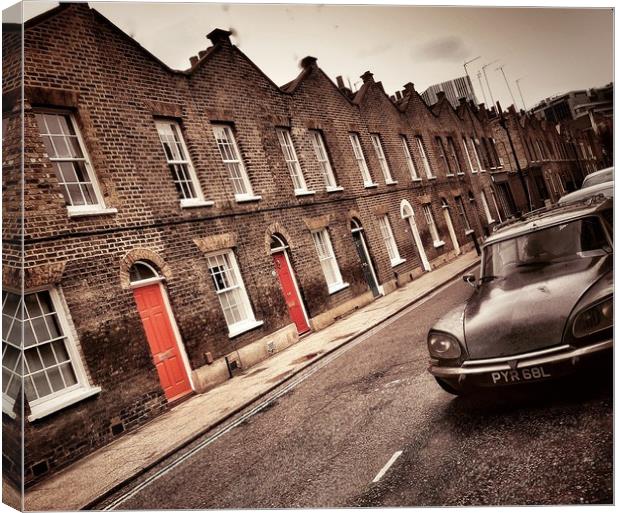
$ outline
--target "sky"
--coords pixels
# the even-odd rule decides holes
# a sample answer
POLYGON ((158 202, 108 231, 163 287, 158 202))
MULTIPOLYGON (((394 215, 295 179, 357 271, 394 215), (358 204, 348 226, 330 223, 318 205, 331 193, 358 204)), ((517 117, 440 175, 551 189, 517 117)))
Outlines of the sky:
MULTIPOLYGON (((333 79, 340 74, 356 89, 361 85, 360 75, 369 69, 390 95, 412 81, 421 94, 429 85, 464 75, 463 61, 481 57, 467 66, 479 102, 499 99, 504 108, 513 102, 505 80, 497 66, 502 65, 518 109, 524 107, 515 80, 519 80, 526 108, 530 108, 544 98, 570 90, 601 86, 613 80, 613 11, 608 8, 570 9, 562 8, 436 7, 405 5, 308 5, 298 4, 264 5, 197 3, 104 2, 90 1, 91 5, 173 69, 189 68, 189 57, 211 45, 204 36, 216 27, 234 30, 232 41, 276 83, 282 85, 299 74, 299 60, 308 54, 317 57, 319 66, 333 79), (491 93, 482 75, 484 95, 477 75, 481 67, 489 63, 486 69, 491 93)), ((57 2, 28 1, 24 3, 24 18, 28 19, 54 6, 57 2)))

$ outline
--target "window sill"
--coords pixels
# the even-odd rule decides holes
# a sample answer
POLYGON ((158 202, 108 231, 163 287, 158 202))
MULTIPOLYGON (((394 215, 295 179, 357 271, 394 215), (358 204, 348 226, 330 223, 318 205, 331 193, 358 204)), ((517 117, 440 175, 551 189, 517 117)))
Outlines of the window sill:
POLYGON ((216 203, 214 201, 200 200, 181 200, 180 205, 181 208, 192 208, 212 206, 216 203))
POLYGON ((472 170, 471 173, 474 174, 478 174, 478 171, 476 170, 472 170))
POLYGON ((328 287, 328 291, 330 295, 340 291, 349 287, 349 283, 345 282, 341 283, 339 283, 329 286, 328 287))
POLYGON ((307 196, 316 194, 316 191, 309 190, 305 189, 296 189, 294 193, 296 194, 294 195, 299 197, 303 196, 307 196))
POLYGON ((455 176, 454 173, 450 173, 446 174, 446 177, 453 177, 455 176))
POLYGON ((469 230, 465 230, 465 235, 470 235, 475 232, 474 231, 473 229, 472 229, 467 229, 469 230))
POLYGON ((433 245, 436 249, 437 248, 441 247, 445 245, 445 242, 443 241, 433 241, 433 245))
POLYGON ((240 195, 235 195, 235 199, 237 203, 241 203, 258 201, 262 199, 262 196, 258 195, 238 194, 240 195))
POLYGON ((398 184, 398 181, 394 180, 388 180, 390 181, 385 181, 386 185, 394 185, 398 184))
POLYGON ((373 182, 366 182, 368 183, 364 183, 364 188, 374 188, 378 187, 378 184, 373 182))
POLYGON ((79 388, 71 392, 36 406, 31 407, 31 413, 28 417, 28 421, 31 422, 42 418, 83 400, 100 393, 102 389, 99 387, 92 387, 88 388, 79 388))
POLYGON ((75 207, 67 207, 68 214, 70 218, 103 215, 112 215, 117 213, 119 211, 115 208, 94 208, 90 209, 74 208, 75 207))
POLYGON ((431 176, 427 178, 429 179, 427 180, 437 180, 437 176, 431 176))
POLYGON ((398 259, 393 261, 391 261, 391 267, 393 268, 407 261, 405 260, 407 259, 401 258, 398 259))
POLYGON ((16 419, 16 414, 14 411, 15 404, 15 400, 10 398, 3 393, 2 396, 2 410, 3 414, 7 415, 12 419, 16 419))
POLYGON ((459 172, 461 173, 457 173, 457 176, 463 176, 466 174, 463 172, 459 172))
POLYGON ((414 178, 412 178, 412 181, 417 183, 422 182, 422 179, 418 177, 414 178))
POLYGON ((335 192, 339 192, 344 191, 344 188, 341 186, 329 186, 327 187, 326 188, 326 192, 330 193, 335 192))
POLYGON ((263 325, 264 321, 251 320, 253 321, 248 321, 241 323, 237 326, 237 325, 232 328, 233 329, 229 328, 229 338, 233 338, 263 325))

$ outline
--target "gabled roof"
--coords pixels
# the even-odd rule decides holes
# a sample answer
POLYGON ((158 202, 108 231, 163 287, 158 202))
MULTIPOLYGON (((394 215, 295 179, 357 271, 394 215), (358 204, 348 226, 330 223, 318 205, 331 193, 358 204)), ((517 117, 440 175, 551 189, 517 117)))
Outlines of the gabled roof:
POLYGON ((25 30, 32 28, 61 13, 70 8, 82 9, 92 13, 94 17, 102 22, 112 30, 135 47, 149 58, 157 63, 166 71, 173 73, 183 73, 171 68, 157 57, 141 45, 134 39, 95 9, 91 8, 87 2, 62 2, 56 7, 44 12, 25 22, 24 27, 25 30))
POLYGON ((317 58, 311 57, 305 57, 300 63, 303 69, 296 78, 280 87, 281 91, 287 94, 295 94, 308 77, 309 78, 315 72, 320 74, 337 92, 343 98, 350 104, 353 104, 352 100, 335 84, 332 80, 316 63, 317 58))

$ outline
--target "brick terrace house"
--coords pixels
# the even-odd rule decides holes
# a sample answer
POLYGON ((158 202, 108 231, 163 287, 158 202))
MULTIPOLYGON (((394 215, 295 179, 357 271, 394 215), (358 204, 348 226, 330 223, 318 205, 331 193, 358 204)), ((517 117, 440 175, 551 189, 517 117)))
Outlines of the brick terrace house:
MULTIPOLYGON (((331 81, 311 56, 302 60, 300 75, 280 88, 231 42, 229 31, 217 29, 207 35, 213 45, 192 59, 188 71, 170 69, 87 4, 64 4, 29 21, 23 29, 24 58, 21 62, 22 26, 5 26, 3 46, 3 414, 5 469, 19 481, 21 453, 20 424, 24 422, 25 480, 28 484, 70 463, 168 409, 179 398, 204 391, 299 340, 300 335, 329 325, 338 317, 369 302, 472 248, 472 234, 480 239, 496 223, 528 207, 497 112, 463 101, 456 110, 444 98, 428 107, 410 82, 391 99, 368 71, 358 92, 331 81), (23 388, 19 375, 23 361, 23 388)), ((511 110, 505 116, 537 207, 546 199, 556 199, 572 175, 596 168, 596 161, 561 150, 565 144, 556 128, 511 110)))

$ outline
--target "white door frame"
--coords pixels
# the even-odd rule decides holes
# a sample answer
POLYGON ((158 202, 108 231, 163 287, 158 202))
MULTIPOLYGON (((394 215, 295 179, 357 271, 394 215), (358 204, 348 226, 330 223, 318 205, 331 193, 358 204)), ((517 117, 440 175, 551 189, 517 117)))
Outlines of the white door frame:
POLYGON ((414 239, 415 244, 421 259, 423 269, 426 271, 431 271, 432 267, 426 254, 415 220, 415 215, 412 206, 406 199, 401 202, 401 217, 407 220, 414 239), (404 209, 405 205, 409 208, 409 212, 405 215, 404 209))
POLYGON ((442 206, 444 212, 444 216, 447 226, 453 245, 455 251, 457 255, 461 255, 461 249, 454 229, 449 210, 451 208, 446 204, 442 206))
POLYGON ((373 266, 372 261, 369 254, 365 239, 364 232, 364 227, 358 227, 360 228, 351 229, 351 233, 359 233, 362 244, 363 249, 366 256, 367 261, 373 277, 377 286, 378 291, 381 296, 385 295, 382 284, 379 281, 373 266))

